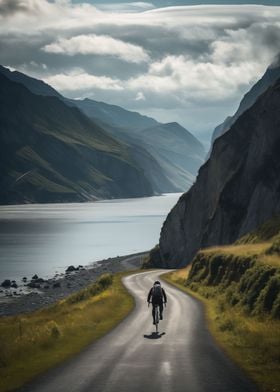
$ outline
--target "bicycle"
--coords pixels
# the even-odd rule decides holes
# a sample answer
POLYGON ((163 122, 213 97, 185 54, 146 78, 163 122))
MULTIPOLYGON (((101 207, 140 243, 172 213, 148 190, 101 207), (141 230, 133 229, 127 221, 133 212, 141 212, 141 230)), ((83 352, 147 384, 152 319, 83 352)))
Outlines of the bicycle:
MULTIPOLYGON (((156 331, 157 334, 158 332, 158 327, 160 319, 160 306, 157 304, 155 304, 154 307, 154 312, 155 316, 154 316, 156 331)), ((150 305, 150 301, 148 304, 148 308, 150 305)))
POLYGON ((155 322, 156 332, 158 332, 158 328, 160 317, 160 312, 159 305, 155 305, 155 322))

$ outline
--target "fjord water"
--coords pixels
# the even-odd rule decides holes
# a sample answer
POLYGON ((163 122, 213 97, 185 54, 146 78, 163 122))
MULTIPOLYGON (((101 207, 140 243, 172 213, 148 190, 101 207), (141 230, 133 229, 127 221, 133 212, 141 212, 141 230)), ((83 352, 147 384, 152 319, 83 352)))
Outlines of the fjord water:
POLYGON ((68 265, 86 265, 92 262, 111 257, 119 256, 149 250, 158 242, 161 226, 167 214, 177 201, 181 194, 167 194, 161 196, 133 199, 120 199, 88 203, 66 204, 41 204, 9 206, 0 206, 0 282, 4 279, 20 279, 24 276, 29 278, 35 273, 42 277, 50 277, 57 273, 64 272, 68 265))

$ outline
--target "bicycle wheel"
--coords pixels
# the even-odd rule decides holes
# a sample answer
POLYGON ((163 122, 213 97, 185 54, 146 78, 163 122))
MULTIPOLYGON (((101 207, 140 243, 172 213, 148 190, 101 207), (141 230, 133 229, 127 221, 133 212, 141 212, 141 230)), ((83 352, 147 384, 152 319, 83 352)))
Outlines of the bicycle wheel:
POLYGON ((159 306, 156 306, 155 309, 155 320, 156 328, 156 332, 158 332, 159 318, 159 306))

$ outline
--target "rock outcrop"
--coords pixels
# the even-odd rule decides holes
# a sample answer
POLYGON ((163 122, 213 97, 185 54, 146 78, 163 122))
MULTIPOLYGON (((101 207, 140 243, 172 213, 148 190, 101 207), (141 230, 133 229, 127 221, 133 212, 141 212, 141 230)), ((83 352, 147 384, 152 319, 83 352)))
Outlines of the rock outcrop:
POLYGON ((275 60, 268 68, 261 79, 247 92, 241 101, 237 111, 233 116, 228 116, 223 123, 217 126, 214 131, 212 136, 212 140, 211 144, 213 145, 214 141, 219 137, 229 130, 230 128, 241 115, 254 104, 260 95, 262 94, 280 78, 280 54, 275 60))
POLYGON ((169 214, 161 230, 158 254, 153 257, 151 261, 154 265, 171 268, 185 265, 189 263, 200 248, 231 243, 243 235, 254 229, 280 211, 280 79, 264 93, 249 110, 245 111, 237 120, 228 132, 215 141, 210 159, 200 169, 196 182, 188 192, 183 195, 169 214))

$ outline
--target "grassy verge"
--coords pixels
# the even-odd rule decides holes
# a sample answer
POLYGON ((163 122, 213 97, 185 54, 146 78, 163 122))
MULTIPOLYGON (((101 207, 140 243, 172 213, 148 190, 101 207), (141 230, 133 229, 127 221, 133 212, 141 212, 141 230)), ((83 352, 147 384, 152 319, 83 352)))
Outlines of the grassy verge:
POLYGON ((232 359, 244 369, 247 373, 259 386, 261 391, 268 392, 280 392, 280 321, 267 315, 259 316, 254 316, 246 311, 242 306, 230 304, 227 292, 224 287, 205 285, 198 283, 188 284, 188 276, 190 272, 190 266, 188 268, 172 272, 164 275, 163 279, 203 302, 205 306, 209 328, 212 334, 218 342, 232 359))
POLYGON ((0 391, 10 391, 19 387, 41 373, 79 352, 86 346, 105 334, 115 326, 133 309, 134 303, 133 299, 128 293, 121 281, 122 277, 130 273, 119 273, 115 275, 104 275, 95 283, 47 308, 34 312, 13 317, 0 317, 0 391))

